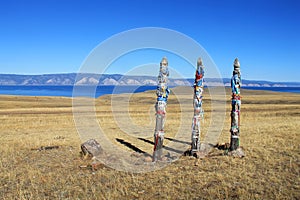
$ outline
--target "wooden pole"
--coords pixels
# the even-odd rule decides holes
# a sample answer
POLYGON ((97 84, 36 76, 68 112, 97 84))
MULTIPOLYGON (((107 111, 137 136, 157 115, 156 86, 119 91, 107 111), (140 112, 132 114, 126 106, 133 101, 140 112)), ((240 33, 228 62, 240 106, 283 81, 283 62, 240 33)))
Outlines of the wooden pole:
POLYGON ((238 149, 240 145, 240 116, 241 100, 240 91, 241 85, 241 81, 240 64, 238 59, 236 58, 234 61, 234 66, 233 75, 231 81, 232 98, 231 121, 231 128, 230 130, 231 134, 230 147, 229 151, 234 151, 238 149))
POLYGON ((197 62, 197 66, 195 74, 194 91, 193 101, 194 113, 192 124, 192 136, 191 141, 192 139, 191 150, 191 155, 197 157, 200 149, 200 130, 201 132, 200 118, 203 117, 202 98, 203 89, 204 85, 203 81, 204 73, 204 68, 201 57, 199 58, 197 62))
POLYGON ((157 97, 157 101, 155 105, 156 113, 156 123, 154 137, 154 144, 153 161, 161 160, 162 158, 162 152, 164 136, 164 127, 166 111, 166 108, 168 96, 170 92, 167 83, 169 74, 168 67, 168 63, 167 58, 164 57, 161 62, 160 65, 160 69, 158 77, 158 84, 156 92, 157 97))

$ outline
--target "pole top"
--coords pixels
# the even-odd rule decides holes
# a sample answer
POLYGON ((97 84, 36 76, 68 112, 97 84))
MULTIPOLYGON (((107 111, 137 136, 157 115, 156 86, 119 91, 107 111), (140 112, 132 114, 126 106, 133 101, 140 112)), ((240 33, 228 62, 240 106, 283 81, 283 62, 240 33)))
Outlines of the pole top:
POLYGON ((235 58, 234 63, 234 68, 240 68, 240 64, 238 58, 235 58))
POLYGON ((203 66, 202 60, 200 56, 197 61, 197 67, 202 66, 203 66))
POLYGON ((163 57, 160 63, 160 66, 168 66, 168 61, 166 57, 163 57))

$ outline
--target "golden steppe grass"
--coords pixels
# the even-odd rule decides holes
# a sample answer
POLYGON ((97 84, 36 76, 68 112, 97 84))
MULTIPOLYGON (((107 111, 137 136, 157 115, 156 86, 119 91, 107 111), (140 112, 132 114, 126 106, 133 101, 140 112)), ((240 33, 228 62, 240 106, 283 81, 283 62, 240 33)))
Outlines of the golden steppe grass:
MULTIPOLYGON (((1 141, 0 154, 0 199, 158 199, 300 199, 300 140, 299 136, 300 124, 300 94, 260 91, 242 90, 241 141, 241 145, 247 156, 243 158, 235 158, 223 155, 223 151, 215 149, 204 159, 198 160, 192 157, 183 156, 163 169, 139 174, 119 171, 103 166, 94 171, 89 168, 80 168, 79 166, 91 164, 91 160, 82 158, 80 154, 80 146, 82 142, 77 132, 73 118, 71 98, 55 97, 0 96, 0 117, 1 121, 0 130, 1 141), (48 150, 31 150, 39 147, 57 145, 61 148, 48 150)), ((135 151, 116 141, 117 137, 148 153, 152 153, 153 145, 137 138, 119 129, 112 113, 110 94, 95 100, 97 119, 109 139, 116 145, 129 152, 135 151)), ((120 109, 114 112, 121 119, 128 120, 128 124, 152 127, 155 119, 154 112, 155 94, 152 90, 144 93, 112 96, 121 102, 125 99, 129 99, 129 106, 125 110, 120 109), (130 121, 126 114, 129 109, 130 121)), ((180 106, 175 95, 170 95, 167 110, 166 137, 173 138, 178 130, 179 116, 180 112, 186 112, 190 117, 186 126, 190 127, 193 113, 192 102, 192 92, 190 88, 175 88, 183 92, 180 106), (184 111, 179 106, 185 107, 184 111)), ((221 134, 218 143, 229 142, 230 115, 230 95, 227 89, 227 101, 222 103, 226 103, 226 116, 221 134)), ((211 100, 206 89, 204 99, 205 120, 202 125, 203 133, 207 131, 211 116, 211 100)), ((152 142, 153 128, 147 140, 152 142)), ((185 133, 190 137, 191 131, 185 133)), ((167 146, 169 141, 165 140, 167 146)))

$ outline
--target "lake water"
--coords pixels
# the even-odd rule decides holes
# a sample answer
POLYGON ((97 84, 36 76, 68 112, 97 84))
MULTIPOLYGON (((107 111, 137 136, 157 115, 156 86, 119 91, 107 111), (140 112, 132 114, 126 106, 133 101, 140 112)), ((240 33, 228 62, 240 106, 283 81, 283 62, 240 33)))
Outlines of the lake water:
POLYGON ((97 88, 89 86, 75 86, 76 91, 73 92, 74 86, 0 86, 0 94, 5 95, 11 95, 34 96, 57 96, 70 97, 77 96, 94 97, 96 98, 103 95, 109 94, 132 93, 144 92, 144 91, 156 89, 156 86, 116 86, 118 87, 112 86, 98 86, 97 88))
MULTIPOLYGON (((157 86, 98 86, 97 88, 89 86, 76 86, 76 90, 73 94, 73 86, 0 86, 0 94, 5 95, 11 95, 34 96, 57 96, 70 97, 75 96, 98 97, 107 94, 133 93, 143 92, 149 90, 155 90, 157 86)), ((285 92, 300 93, 300 87, 243 87, 244 89, 261 90, 266 90, 280 92, 285 92)))
POLYGON ((285 92, 296 93, 300 93, 300 87, 243 87, 244 89, 259 90, 264 90, 278 92, 285 92))

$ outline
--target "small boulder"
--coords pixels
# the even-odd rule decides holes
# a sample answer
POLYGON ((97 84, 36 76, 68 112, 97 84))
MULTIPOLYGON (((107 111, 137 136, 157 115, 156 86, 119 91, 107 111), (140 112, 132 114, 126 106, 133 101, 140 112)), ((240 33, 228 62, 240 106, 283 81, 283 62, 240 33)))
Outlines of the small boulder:
POLYGON ((147 155, 144 159, 144 162, 152 162, 152 157, 148 156, 147 155))
POLYGON ((81 149, 84 156, 87 156, 88 155, 92 157, 99 155, 103 152, 103 150, 98 142, 95 139, 91 139, 85 142, 81 145, 81 149))

